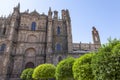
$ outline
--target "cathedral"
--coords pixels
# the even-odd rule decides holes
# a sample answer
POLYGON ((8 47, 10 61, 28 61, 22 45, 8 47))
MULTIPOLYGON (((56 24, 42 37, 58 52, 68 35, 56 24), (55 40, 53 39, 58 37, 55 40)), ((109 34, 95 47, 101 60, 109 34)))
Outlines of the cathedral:
POLYGON ((99 34, 96 28, 94 26, 92 29, 93 43, 73 43, 72 41, 72 37, 71 20, 70 15, 68 10, 61 10, 61 19, 58 18, 58 11, 52 11, 50 7, 47 15, 43 13, 43 14, 38 13, 36 10, 29 12, 29 10, 27 10, 24 12, 20 12, 20 4, 17 5, 17 6, 13 8, 13 13, 7 17, 0 17, 0 80, 20 80, 19 78, 22 71, 27 68, 33 68, 39 65, 40 64, 47 63, 51 63, 56 65, 59 61, 69 56, 77 57, 91 51, 97 51, 97 50, 101 45, 99 34))

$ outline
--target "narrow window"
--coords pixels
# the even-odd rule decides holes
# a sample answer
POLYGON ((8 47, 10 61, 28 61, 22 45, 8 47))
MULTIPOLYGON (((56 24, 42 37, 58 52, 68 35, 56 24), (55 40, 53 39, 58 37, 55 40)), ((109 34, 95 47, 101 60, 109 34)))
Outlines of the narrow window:
POLYGON ((60 33, 60 27, 58 25, 57 30, 57 35, 61 34, 60 33))
POLYGON ((61 45, 59 44, 56 45, 56 50, 59 51, 61 51, 61 45))
POLYGON ((31 30, 34 31, 36 30, 36 23, 34 22, 32 22, 31 26, 31 30))
POLYGON ((0 48, 1 51, 5 51, 6 46, 7 45, 3 44, 1 46, 1 50, 0 48))
POLYGON ((6 27, 4 27, 3 30, 3 35, 5 35, 6 31, 6 27))

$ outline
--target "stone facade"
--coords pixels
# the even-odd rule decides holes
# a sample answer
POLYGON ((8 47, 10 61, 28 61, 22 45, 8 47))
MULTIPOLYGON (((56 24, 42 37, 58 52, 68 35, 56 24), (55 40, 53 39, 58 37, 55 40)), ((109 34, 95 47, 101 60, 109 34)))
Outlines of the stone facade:
POLYGON ((19 3, 17 7, 14 7, 12 15, 10 15, 7 17, 0 17, 0 80, 19 80, 20 75, 23 69, 31 67, 35 67, 40 64, 47 63, 52 63, 56 65, 59 61, 67 57, 68 56, 78 57, 83 54, 86 53, 86 49, 88 51, 94 50, 96 48, 100 47, 100 40, 98 32, 94 26, 92 33, 94 41, 94 44, 76 43, 72 43, 71 22, 70 16, 68 10, 62 10, 62 19, 58 19, 58 12, 56 11, 52 11, 51 8, 49 8, 48 15, 43 14, 39 14, 35 9, 33 12, 26 11, 24 12, 20 12, 20 5, 19 3), (94 46, 98 45, 97 46, 97 47, 94 46), (79 52, 74 52, 77 51, 79 52), (54 16, 53 14, 54 12, 54 16))

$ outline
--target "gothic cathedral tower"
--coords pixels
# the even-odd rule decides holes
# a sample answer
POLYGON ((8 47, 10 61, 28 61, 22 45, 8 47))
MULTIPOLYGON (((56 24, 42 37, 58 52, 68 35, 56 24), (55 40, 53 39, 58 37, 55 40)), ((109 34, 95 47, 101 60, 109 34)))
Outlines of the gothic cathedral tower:
POLYGON ((71 20, 69 15, 69 11, 67 10, 62 10, 62 19, 58 18, 58 11, 55 11, 53 12, 54 14, 52 19, 52 14, 51 7, 48 12, 48 18, 47 33, 47 44, 46 57, 46 61, 47 63, 51 63, 55 62, 53 59, 53 55, 57 56, 56 55, 56 54, 61 55, 61 56, 67 54, 67 53, 71 53, 72 51, 72 40, 71 25, 71 20))
POLYGON ((48 15, 48 21, 47 34, 47 44, 46 53, 48 53, 44 56, 46 56, 46 61, 47 63, 51 63, 51 58, 53 57, 49 56, 52 54, 52 40, 53 42, 52 37, 53 33, 52 35, 53 30, 52 21, 52 13, 51 8, 49 8, 48 15))
POLYGON ((68 49, 67 47, 68 53, 71 53, 73 49, 73 48, 72 44, 73 46, 72 41, 72 34, 71 30, 72 32, 71 25, 71 21, 70 17, 69 12, 68 10, 62 10, 62 19, 63 21, 66 25, 66 30, 67 34, 66 32, 67 36, 67 45, 68 49))
MULTIPOLYGON (((3 52, 4 50, 4 54, 2 54, 3 61, 1 62, 3 62, 2 67, 3 65, 2 69, 1 74, 4 76, 0 77, 0 80, 8 80, 8 78, 12 72, 13 68, 13 58, 12 60, 13 56, 12 52, 15 51, 16 44, 17 42, 18 30, 20 18, 20 10, 19 12, 20 8, 20 4, 18 4, 18 6, 14 8, 12 16, 10 18, 8 17, 5 22, 6 22, 5 27, 3 31, 4 35, 3 40, 4 38, 4 43, 5 41, 3 48, 4 48, 3 52)), ((2 40, 1 42, 3 42, 2 40)))

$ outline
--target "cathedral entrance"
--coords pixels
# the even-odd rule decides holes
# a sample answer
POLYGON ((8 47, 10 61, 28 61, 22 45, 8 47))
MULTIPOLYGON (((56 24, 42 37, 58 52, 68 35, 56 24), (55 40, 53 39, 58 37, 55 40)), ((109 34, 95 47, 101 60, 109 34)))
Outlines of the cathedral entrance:
POLYGON ((26 62, 25 68, 34 68, 34 63, 30 62, 28 62, 27 64, 26 62))
POLYGON ((25 61, 24 64, 24 68, 34 68, 35 66, 34 62, 35 64, 35 60, 36 50, 33 48, 28 48, 27 50, 26 48, 24 60, 25 61))
POLYGON ((61 55, 58 59, 58 61, 59 63, 62 59, 61 55))

